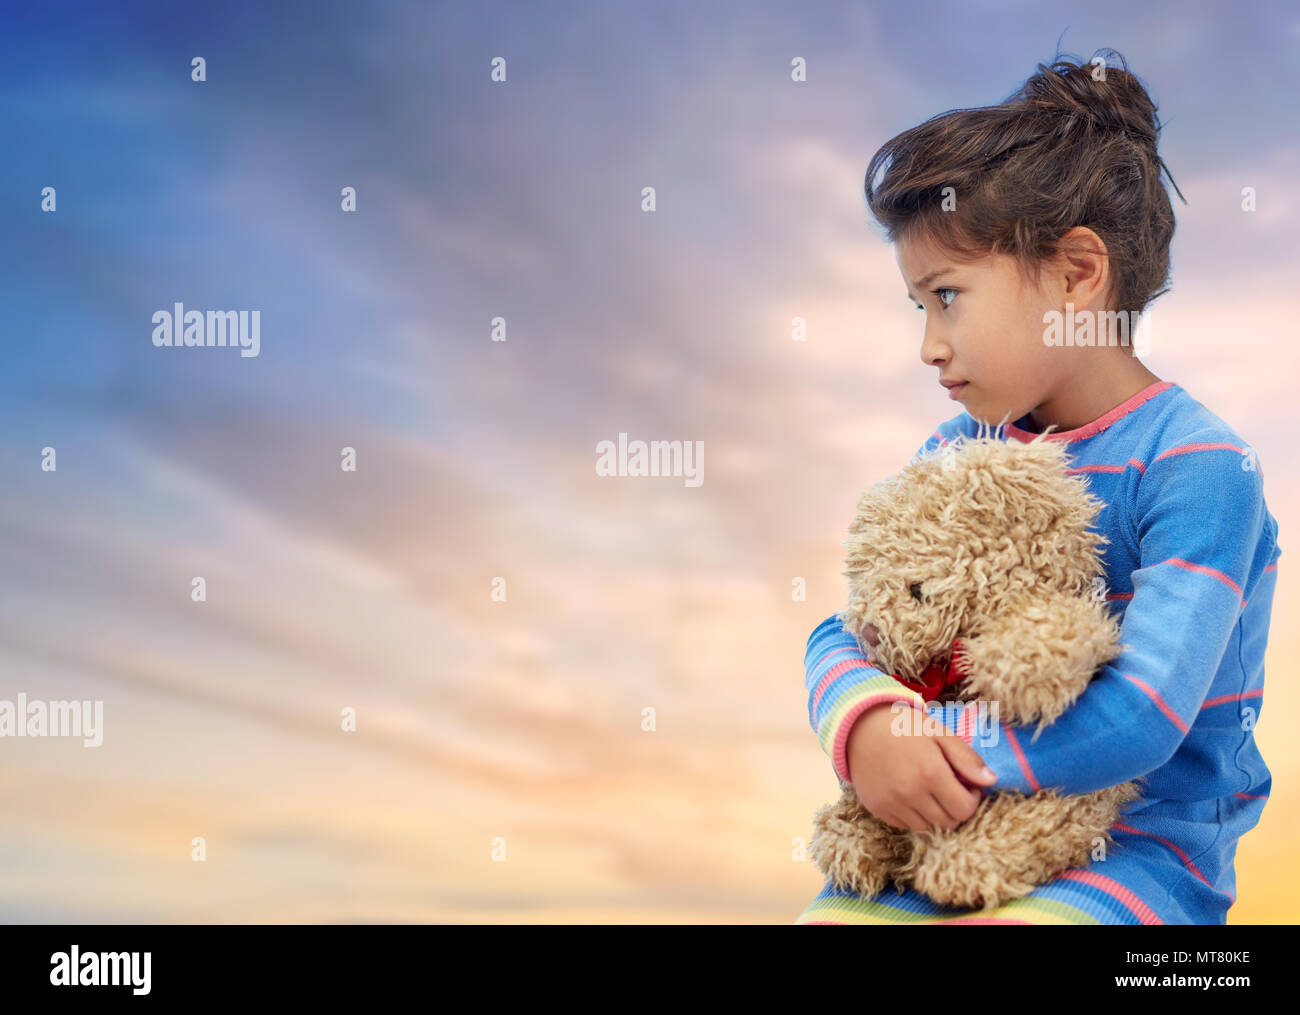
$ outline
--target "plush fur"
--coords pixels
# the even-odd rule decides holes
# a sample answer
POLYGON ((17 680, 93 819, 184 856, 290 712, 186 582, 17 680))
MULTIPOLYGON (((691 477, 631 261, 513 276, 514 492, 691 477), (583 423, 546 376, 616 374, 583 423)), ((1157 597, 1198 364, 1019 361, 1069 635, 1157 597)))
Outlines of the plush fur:
MULTIPOLYGON (((1118 626, 1106 609, 1101 547, 1106 538, 1090 528, 1102 505, 1069 470, 1064 446, 1040 437, 1029 443, 1002 440, 983 432, 916 459, 897 476, 879 482, 862 496, 846 547, 850 595, 844 623, 864 647, 867 624, 877 628, 880 643, 868 652, 876 667, 914 682, 930 663, 947 664, 954 639, 961 638, 966 680, 937 700, 984 700, 991 715, 1009 724, 1049 725, 1082 693, 1099 668, 1121 652, 1118 626)), ((892 882, 901 892, 908 884, 944 906, 992 909, 1025 894, 1067 868, 1086 866, 1098 845, 1112 843, 1109 832, 1125 804, 1140 797, 1138 783, 1130 782, 1074 797, 1049 788, 1032 795, 993 789, 970 819, 954 830, 900 831, 875 818, 862 805, 852 785, 842 783, 842 798, 816 812, 811 852, 822 872, 840 887, 870 898, 892 882)))

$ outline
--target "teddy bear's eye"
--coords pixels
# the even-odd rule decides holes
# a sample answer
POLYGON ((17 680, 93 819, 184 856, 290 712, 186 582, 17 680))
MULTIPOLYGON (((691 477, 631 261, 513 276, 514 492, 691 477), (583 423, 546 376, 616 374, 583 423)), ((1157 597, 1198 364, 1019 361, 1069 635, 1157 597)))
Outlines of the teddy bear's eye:
POLYGON ((909 589, 912 596, 919 602, 923 601, 923 598, 921 588, 921 583, 912 583, 909 589))

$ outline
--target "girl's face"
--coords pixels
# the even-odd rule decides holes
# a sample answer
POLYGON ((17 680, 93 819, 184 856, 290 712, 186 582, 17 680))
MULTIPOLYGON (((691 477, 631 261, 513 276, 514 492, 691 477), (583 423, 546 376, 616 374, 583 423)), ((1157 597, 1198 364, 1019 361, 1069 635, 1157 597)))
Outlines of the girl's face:
POLYGON ((937 380, 966 382, 951 395, 973 418, 995 425, 1015 421, 1050 400, 1067 385, 1069 363, 1061 348, 1044 344, 1044 312, 1063 309, 1064 279, 1054 286, 1052 273, 1044 269, 1039 286, 1022 279, 1012 256, 995 254, 972 263, 960 264, 926 241, 899 239, 895 252, 910 300, 925 312, 924 335, 920 352, 924 364, 937 368, 937 380))

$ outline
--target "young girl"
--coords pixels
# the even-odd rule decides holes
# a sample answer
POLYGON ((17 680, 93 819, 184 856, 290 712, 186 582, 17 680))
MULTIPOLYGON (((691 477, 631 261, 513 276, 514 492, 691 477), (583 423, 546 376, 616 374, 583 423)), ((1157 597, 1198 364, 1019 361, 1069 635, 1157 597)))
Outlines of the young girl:
POLYGON ((1000 438, 1027 441, 1040 432, 1067 444, 1073 470, 1105 504, 1095 526, 1103 534, 1109 605, 1122 623, 1123 653, 1106 665, 1074 705, 1039 736, 997 723, 996 736, 973 738, 973 704, 930 737, 891 736, 891 702, 928 708, 921 695, 872 665, 836 614, 819 624, 809 641, 805 660, 810 722, 841 780, 853 784, 868 810, 898 828, 956 828, 989 792, 1048 788, 1079 795, 1144 775, 1143 796, 1123 812, 1106 853, 990 913, 940 907, 913 889, 863 898, 826 886, 795 923, 886 923, 1223 924, 1236 893, 1233 863, 1237 840, 1258 822, 1272 781, 1252 734, 1263 703, 1264 659, 1278 559, 1277 526, 1264 501, 1261 466, 1247 442, 1179 385, 1158 378, 1135 358, 1132 332, 1107 329, 1132 320, 1165 290, 1175 218, 1160 176, 1155 106, 1117 53, 1119 67, 1059 60, 1039 70, 1001 106, 951 111, 898 135, 875 154, 867 173, 867 204, 888 231, 910 298, 927 314, 920 357, 966 411, 942 423, 917 454, 927 453, 989 422, 1000 438))

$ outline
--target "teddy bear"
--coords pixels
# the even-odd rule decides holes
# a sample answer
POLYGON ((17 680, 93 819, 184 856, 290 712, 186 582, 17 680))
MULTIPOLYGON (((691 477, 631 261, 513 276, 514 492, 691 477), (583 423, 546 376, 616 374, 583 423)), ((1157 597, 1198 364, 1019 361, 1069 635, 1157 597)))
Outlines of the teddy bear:
MULTIPOLYGON (((880 481, 862 495, 845 544, 849 599, 841 618, 876 667, 932 701, 953 709, 972 708, 1012 726, 1037 723, 1036 737, 1074 702, 1102 667, 1122 651, 1119 628, 1107 609, 1101 547, 1107 537, 1089 528, 1103 506, 1070 471, 1064 444, 1046 439, 1052 428, 1027 443, 1005 440, 982 427, 975 437, 960 436, 931 454, 919 454, 899 474, 880 481)), ((864 808, 852 784, 841 781, 842 797, 816 811, 810 851, 819 868, 837 887, 870 899, 892 881, 900 894, 908 884, 940 905, 989 911, 1025 894, 1066 869, 1088 865, 1094 850, 1112 842, 1109 832, 1125 805, 1141 797, 1140 779, 1081 795, 1064 795, 1049 787, 1030 795, 993 787, 970 818, 954 829, 906 830, 887 825, 864 808)), ((910 705, 897 706, 911 733, 928 719, 910 705)))

